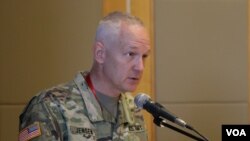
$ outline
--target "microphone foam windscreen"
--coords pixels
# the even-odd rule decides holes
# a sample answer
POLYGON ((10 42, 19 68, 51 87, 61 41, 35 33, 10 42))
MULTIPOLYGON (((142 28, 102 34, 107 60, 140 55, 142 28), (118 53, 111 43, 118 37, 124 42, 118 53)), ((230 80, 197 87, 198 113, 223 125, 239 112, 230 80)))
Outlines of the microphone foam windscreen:
POLYGON ((135 95, 134 102, 135 103, 137 107, 142 109, 144 105, 150 98, 149 96, 143 93, 139 93, 136 97, 135 95))

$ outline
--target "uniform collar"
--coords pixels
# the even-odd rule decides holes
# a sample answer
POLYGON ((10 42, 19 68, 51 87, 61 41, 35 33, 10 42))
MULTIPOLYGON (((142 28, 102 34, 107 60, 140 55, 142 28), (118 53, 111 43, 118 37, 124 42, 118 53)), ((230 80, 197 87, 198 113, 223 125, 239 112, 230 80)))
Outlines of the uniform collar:
MULTIPOLYGON (((85 79, 85 78, 88 73, 89 72, 78 72, 74 80, 80 92, 85 104, 89 119, 93 122, 103 121, 105 119, 111 122, 116 122, 114 118, 111 118, 107 116, 106 117, 104 112, 103 114, 102 108, 101 108, 99 103, 92 92, 92 91, 89 87, 85 79)), ((129 93, 122 93, 119 100, 118 112, 116 113, 118 114, 117 119, 119 124, 126 123, 133 124, 134 120, 134 116, 133 111, 135 107, 134 103, 133 102, 133 98, 131 94, 129 93)))
POLYGON ((87 84, 86 80, 84 79, 88 72, 79 72, 75 77, 74 82, 75 82, 77 86, 80 91, 82 97, 86 106, 86 109, 88 113, 89 118, 92 122, 96 122, 104 120, 102 114, 102 110, 98 102, 93 94, 91 90, 87 84))

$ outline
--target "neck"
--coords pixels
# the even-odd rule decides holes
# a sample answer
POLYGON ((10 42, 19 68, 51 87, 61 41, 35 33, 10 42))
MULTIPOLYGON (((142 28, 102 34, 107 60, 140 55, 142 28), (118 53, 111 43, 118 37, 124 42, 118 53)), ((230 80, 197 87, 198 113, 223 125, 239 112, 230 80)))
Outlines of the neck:
POLYGON ((94 88, 95 90, 100 92, 105 95, 112 97, 119 97, 121 92, 118 90, 112 87, 112 85, 106 81, 107 79, 99 72, 93 69, 92 69, 89 74, 94 88))

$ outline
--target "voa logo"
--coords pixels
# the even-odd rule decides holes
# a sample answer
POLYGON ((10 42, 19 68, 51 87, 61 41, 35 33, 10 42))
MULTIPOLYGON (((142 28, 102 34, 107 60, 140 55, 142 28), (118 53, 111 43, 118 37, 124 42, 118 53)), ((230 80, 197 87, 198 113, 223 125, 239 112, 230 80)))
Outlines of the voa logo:
POLYGON ((246 136, 246 133, 244 129, 226 129, 227 136, 246 136))

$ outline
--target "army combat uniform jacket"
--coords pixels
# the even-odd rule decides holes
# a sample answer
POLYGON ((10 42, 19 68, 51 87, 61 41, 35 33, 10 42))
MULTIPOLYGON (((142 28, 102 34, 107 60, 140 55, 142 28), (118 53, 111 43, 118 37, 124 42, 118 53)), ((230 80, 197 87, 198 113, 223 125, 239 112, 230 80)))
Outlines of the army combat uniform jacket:
POLYGON ((133 98, 129 93, 121 94, 118 105, 117 117, 113 117, 105 110, 101 107, 85 80, 86 73, 78 73, 73 81, 47 90, 40 93, 31 99, 31 100, 20 116, 19 135, 19 141, 26 141, 30 140, 35 141, 147 141, 147 135, 144 124, 143 118, 139 111, 134 104, 133 98))

